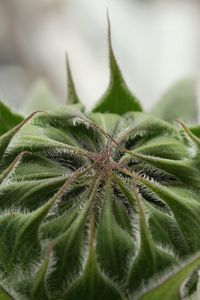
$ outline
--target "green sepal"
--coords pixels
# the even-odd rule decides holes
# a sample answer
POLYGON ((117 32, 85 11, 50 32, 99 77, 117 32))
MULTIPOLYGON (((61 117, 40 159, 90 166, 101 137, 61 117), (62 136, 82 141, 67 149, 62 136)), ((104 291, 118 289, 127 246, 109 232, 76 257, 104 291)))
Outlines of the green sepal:
POLYGON ((133 264, 131 265, 130 274, 129 272, 127 287, 131 292, 135 292, 141 288, 142 288, 148 284, 153 276, 159 275, 159 273, 163 272, 172 266, 176 264, 176 261, 173 255, 168 254, 167 248, 165 251, 160 248, 156 247, 153 243, 142 243, 138 253, 134 260, 133 264), (143 248, 144 245, 147 248, 143 248))
POLYGON ((182 299, 180 290, 182 285, 192 272, 200 266, 200 256, 198 255, 185 264, 177 271, 170 275, 168 275, 166 279, 162 282, 157 284, 157 286, 146 292, 143 296, 139 297, 139 300, 161 300, 159 299, 166 300, 180 300, 182 299))
POLYGON ((19 181, 20 182, 14 182, 9 185, 5 184, 5 185, 0 186, 0 196, 1 194, 0 201, 1 209, 8 209, 11 207, 16 209, 19 207, 30 210, 31 211, 38 208, 44 203, 45 199, 48 199, 53 196, 54 193, 57 192, 61 185, 65 182, 66 178, 62 176, 54 179, 35 180, 23 182, 19 181))
POLYGON ((16 128, 14 132, 10 132, 10 137, 2 136, 2 145, 1 144, 1 138, 0 141, 0 147, 2 146, 2 154, 4 150, 6 153, 6 161, 10 159, 12 160, 15 156, 17 152, 30 151, 32 152, 37 151, 37 152, 50 150, 54 153, 55 151, 60 149, 64 151, 71 150, 76 150, 76 148, 80 148, 84 138, 88 139, 88 143, 94 144, 90 136, 88 136, 88 128, 80 128, 74 125, 73 121, 80 112, 77 107, 81 106, 78 104, 75 105, 69 106, 59 110, 52 113, 44 113, 36 116, 31 120, 31 116, 28 118, 26 123, 22 124, 20 128, 16 128))
POLYGON ((96 252, 98 257, 98 261, 101 268, 105 273, 109 273, 111 277, 122 280, 124 273, 125 275, 129 256, 133 254, 134 250, 134 244, 130 235, 124 230, 121 227, 116 221, 114 214, 114 202, 118 200, 113 199, 114 196, 110 187, 106 185, 104 193, 104 199, 102 211, 102 216, 99 223, 96 237, 97 241, 96 252))
MULTIPOLYGON (((39 131, 37 126, 35 126, 31 124, 27 124, 24 128, 20 130, 12 140, 9 146, 11 149, 15 147, 15 151, 20 151, 21 153, 20 149, 22 149, 28 151, 41 151, 45 151, 43 150, 55 147, 53 148, 60 148, 58 147, 67 148, 70 144, 70 142, 68 138, 61 132, 63 131, 52 127, 53 128, 43 128, 43 130, 39 131), (60 133, 59 135, 57 134, 60 133)), ((6 151, 9 152, 10 148, 6 151)))
MULTIPOLYGON (((154 183, 143 178, 138 180, 147 187, 158 197, 167 204, 172 211, 178 225, 187 244, 188 250, 188 255, 196 253, 200 247, 200 242, 199 238, 200 226, 199 218, 200 210, 200 199, 198 195, 189 190, 185 189, 182 192, 181 189, 177 187, 170 187, 170 188, 154 183)), ((180 245, 181 248, 181 242, 180 245)))
POLYGON ((108 38, 109 52, 110 74, 110 80, 109 85, 106 91, 94 108, 92 112, 99 112, 103 113, 108 112, 117 114, 121 115, 129 111, 142 111, 142 108, 137 98, 131 93, 126 84, 123 77, 114 54, 112 46, 111 35, 110 22, 108 17, 108 38))
POLYGON ((187 148, 179 141, 172 137, 167 137, 160 136, 158 137, 152 138, 152 139, 142 145, 138 147, 136 147, 135 151, 143 154, 158 157, 172 159, 176 160, 180 160, 188 157, 189 155, 187 148))
POLYGON ((197 121, 198 117, 198 107, 197 103, 196 84, 195 80, 191 79, 183 79, 171 87, 164 95, 154 107, 151 112, 153 115, 157 116, 166 121, 171 122, 177 119, 184 121, 191 122, 197 121))
MULTIPOLYGON (((21 181, 24 177, 25 175, 27 181, 35 181, 43 179, 52 178, 63 176, 64 172, 66 175, 66 169, 64 166, 57 164, 49 159, 41 156, 32 154, 31 153, 28 155, 24 155, 23 159, 23 163, 22 163, 18 165, 15 171, 15 180, 17 181, 21 181)), ((22 154, 24 153, 23 151, 22 154)))
POLYGON ((129 112, 124 114, 116 129, 118 134, 117 141, 124 144, 128 142, 131 145, 128 147, 136 147, 140 145, 144 144, 154 137, 173 137, 178 140, 181 138, 179 133, 172 125, 167 122, 157 118, 151 115, 138 112, 129 112), (139 138, 139 143, 137 142, 139 138))
POLYGON ((147 202, 146 205, 148 206, 149 214, 148 223, 150 231, 155 242, 158 244, 164 245, 169 248, 173 250, 173 252, 178 254, 180 258, 181 257, 185 257, 189 253, 189 249, 188 244, 180 228, 172 214, 170 212, 166 213, 166 212, 158 209, 151 205, 147 202))
POLYGON ((199 189, 200 181, 200 176, 199 178, 200 173, 198 169, 191 162, 191 160, 176 160, 157 157, 156 157, 149 155, 145 155, 133 151, 129 151, 129 154, 124 156, 123 161, 127 160, 128 157, 132 156, 137 160, 138 158, 138 161, 144 162, 158 169, 162 172, 164 173, 165 172, 173 175, 178 178, 176 180, 181 181, 186 184, 190 184, 191 186, 196 188, 199 189))
POLYGON ((36 300, 49 300, 46 283, 46 279, 47 275, 48 267, 50 263, 51 249, 51 247, 50 246, 48 250, 47 248, 47 253, 42 263, 39 267, 33 279, 32 280, 32 285, 31 289, 30 298, 32 300, 38 299, 36 300))
POLYGON ((84 300, 112 300, 110 299, 120 300, 124 299, 116 285, 101 271, 98 265, 94 249, 91 249, 85 266, 83 271, 81 275, 76 279, 73 282, 66 291, 64 299, 71 300, 75 300, 79 299, 84 300))
POLYGON ((74 209, 63 213, 62 215, 54 219, 41 224, 40 229, 40 234, 42 239, 55 239, 59 236, 65 233, 71 225, 77 216, 78 215, 78 211, 74 209))
POLYGON ((123 205, 123 204, 122 200, 120 203, 119 199, 116 198, 114 202, 113 200, 113 214, 115 218, 117 223, 124 231, 132 236, 133 234, 132 222, 131 221, 130 216, 123 205))
POLYGON ((176 264, 177 262, 175 258, 172 254, 168 253, 167 249, 165 250, 155 244, 152 238, 152 236, 147 224, 145 215, 141 201, 138 194, 136 201, 138 205, 139 229, 140 235, 140 239, 138 251, 134 257, 129 269, 127 281, 127 287, 130 292, 135 292, 139 289, 144 287, 149 282, 152 277, 156 275, 160 272, 162 272, 171 266, 176 264))
POLYGON ((52 241, 52 253, 54 258, 54 262, 51 267, 52 271, 49 275, 47 279, 51 292, 54 298, 52 299, 59 299, 62 295, 63 292, 62 287, 64 288, 64 284, 67 284, 73 276, 77 275, 81 268, 81 265, 84 247, 84 235, 87 209, 85 208, 66 230, 63 234, 59 235, 56 239, 52 241), (57 289, 57 286, 61 286, 60 290, 57 289))
POLYGON ((0 241, 0 263, 3 268, 6 272, 12 272, 16 265, 20 265, 24 268, 26 268, 37 259, 40 253, 41 247, 38 234, 38 229, 41 223, 51 207, 52 203, 48 202, 40 208, 35 211, 31 213, 21 213, 13 211, 8 212, 10 213, 5 213, 0 216, 0 228, 1 232, 0 241))
POLYGON ((20 115, 11 111, 1 100, 0 103, 0 136, 7 132, 8 131, 13 128, 21 122, 22 122, 24 118, 20 115))

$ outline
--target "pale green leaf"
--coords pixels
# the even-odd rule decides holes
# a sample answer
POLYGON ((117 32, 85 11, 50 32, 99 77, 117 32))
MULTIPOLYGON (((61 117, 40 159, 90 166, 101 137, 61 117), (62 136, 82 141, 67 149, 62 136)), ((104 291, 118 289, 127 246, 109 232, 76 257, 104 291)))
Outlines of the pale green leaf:
POLYGON ((175 84, 170 88, 153 108, 151 112, 156 116, 157 116, 164 120, 171 122, 178 119, 188 122, 192 122, 197 121, 198 117, 198 110, 197 97, 196 84, 195 80, 191 79, 183 79, 175 84))
POLYGON ((58 107, 59 103, 54 100, 55 97, 53 95, 48 85, 43 79, 36 81, 32 88, 29 97, 25 103, 23 110, 26 114, 30 114, 34 112, 39 110, 44 111, 55 109, 58 107))

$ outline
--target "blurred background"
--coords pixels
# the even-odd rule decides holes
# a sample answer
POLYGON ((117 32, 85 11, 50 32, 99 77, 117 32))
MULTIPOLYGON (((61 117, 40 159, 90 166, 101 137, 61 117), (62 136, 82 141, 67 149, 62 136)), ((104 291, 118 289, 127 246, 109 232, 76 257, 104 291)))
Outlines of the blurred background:
POLYGON ((200 42, 199 37, 200 1, 190 0, 104 0, 42 0, 38 1, 32 0, 0 0, 0 98, 10 104, 19 111, 23 104, 29 96, 32 85, 39 78, 45 78, 49 84, 56 100, 64 104, 66 97, 66 84, 65 53, 68 52, 78 93, 83 101, 89 109, 104 91, 108 83, 109 77, 107 50, 107 37, 106 8, 108 8, 112 26, 112 37, 114 50, 120 66, 128 85, 147 109, 155 102, 172 83, 181 78, 191 76, 199 77, 200 63, 200 42))

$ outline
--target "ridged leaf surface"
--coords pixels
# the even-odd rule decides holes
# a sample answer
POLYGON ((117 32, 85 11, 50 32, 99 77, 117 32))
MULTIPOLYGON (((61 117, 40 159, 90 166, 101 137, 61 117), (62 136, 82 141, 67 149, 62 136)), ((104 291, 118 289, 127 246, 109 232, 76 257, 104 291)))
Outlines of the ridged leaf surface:
POLYGON ((199 234, 200 228, 199 216, 200 212, 198 148, 198 139, 186 128, 175 127, 150 115, 139 112, 129 112, 121 116, 114 114, 90 113, 86 115, 81 112, 78 104, 50 113, 37 112, 0 138, 1 149, 0 202, 2 212, 0 219, 1 236, 0 243, 0 265, 5 278, 10 278, 9 286, 25 299, 119 299, 135 299, 140 292, 162 273, 167 279, 170 268, 178 267, 189 257, 200 250, 199 234), (23 274, 16 282, 14 274, 19 271, 23 274), (29 276, 24 280, 27 271, 29 276))

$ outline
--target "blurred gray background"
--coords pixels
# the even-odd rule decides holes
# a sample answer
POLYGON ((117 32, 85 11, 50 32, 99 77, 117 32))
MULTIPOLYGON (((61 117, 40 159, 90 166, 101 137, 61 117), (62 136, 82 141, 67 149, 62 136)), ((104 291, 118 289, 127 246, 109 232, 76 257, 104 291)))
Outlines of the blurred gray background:
POLYGON ((32 84, 39 78, 46 78, 57 100, 64 103, 66 96, 66 85, 65 52, 68 52, 78 92, 83 102, 90 108, 104 91, 108 83, 109 76, 107 50, 107 37, 106 8, 108 8, 112 26, 112 36, 115 53, 124 76, 130 88, 138 97, 146 108, 148 109, 174 81, 189 76, 199 77, 200 57, 199 25, 200 13, 200 1, 188 0, 112 0, 108 1, 90 0, 0 0, 0 99, 12 104, 13 108, 20 110, 29 95, 32 84))

